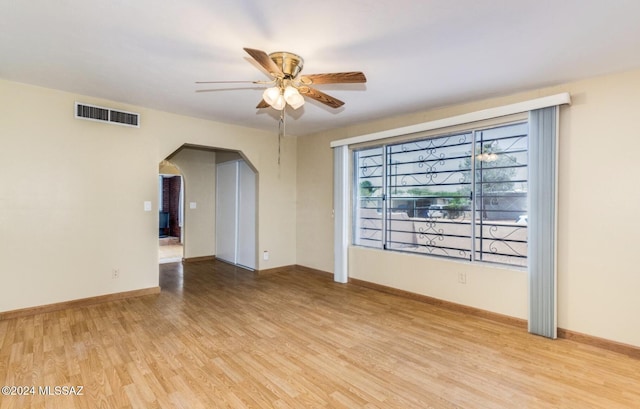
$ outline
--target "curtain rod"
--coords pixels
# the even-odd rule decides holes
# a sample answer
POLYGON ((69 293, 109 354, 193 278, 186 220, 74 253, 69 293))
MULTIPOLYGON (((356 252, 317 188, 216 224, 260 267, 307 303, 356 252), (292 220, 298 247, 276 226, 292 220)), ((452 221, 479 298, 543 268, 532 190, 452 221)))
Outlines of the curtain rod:
POLYGON ((397 136, 410 134, 465 124, 520 113, 527 112, 532 110, 567 104, 571 105, 571 97, 569 93, 562 93, 521 102, 482 110, 417 124, 348 138, 332 141, 330 145, 333 148, 348 145, 379 140, 397 136))

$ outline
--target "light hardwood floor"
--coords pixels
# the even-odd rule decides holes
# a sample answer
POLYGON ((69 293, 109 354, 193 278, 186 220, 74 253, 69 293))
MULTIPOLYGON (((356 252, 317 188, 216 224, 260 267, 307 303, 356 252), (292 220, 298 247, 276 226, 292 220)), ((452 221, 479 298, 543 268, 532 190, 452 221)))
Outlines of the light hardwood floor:
POLYGON ((339 285, 322 275, 296 271, 261 276, 218 262, 161 265, 161 294, 0 321, 0 385, 33 386, 83 386, 83 396, 0 396, 0 408, 174 408, 197 409, 222 408, 542 408, 640 408, 640 361, 627 356, 566 340, 553 341, 528 334, 524 330, 355 285, 339 285))
POLYGON ((159 263, 162 264, 174 262, 178 262, 182 261, 183 255, 183 245, 179 242, 179 238, 175 237, 169 237, 165 238, 159 238, 159 248, 158 252, 159 256, 159 263))

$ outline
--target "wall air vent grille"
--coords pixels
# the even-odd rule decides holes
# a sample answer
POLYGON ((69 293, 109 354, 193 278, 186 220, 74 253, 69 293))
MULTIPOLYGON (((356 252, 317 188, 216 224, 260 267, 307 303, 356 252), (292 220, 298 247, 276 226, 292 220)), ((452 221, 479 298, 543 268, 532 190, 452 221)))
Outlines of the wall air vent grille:
POLYGON ((103 107, 75 102, 75 117, 79 119, 83 119, 95 121, 135 127, 140 127, 140 114, 118 110, 115 110, 103 107))

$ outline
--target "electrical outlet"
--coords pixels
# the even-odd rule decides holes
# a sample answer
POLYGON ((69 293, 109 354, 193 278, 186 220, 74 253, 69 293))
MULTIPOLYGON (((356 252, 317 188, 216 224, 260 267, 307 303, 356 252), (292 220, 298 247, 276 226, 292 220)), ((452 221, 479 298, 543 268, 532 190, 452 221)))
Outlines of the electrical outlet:
POLYGON ((461 284, 466 284, 467 280, 467 277, 466 272, 459 272, 458 275, 458 282, 461 284))
POLYGON ((115 268, 112 271, 112 279, 118 279, 120 275, 119 269, 115 268))
POLYGON ((263 254, 263 260, 269 260, 269 253, 268 251, 264 251, 263 254))

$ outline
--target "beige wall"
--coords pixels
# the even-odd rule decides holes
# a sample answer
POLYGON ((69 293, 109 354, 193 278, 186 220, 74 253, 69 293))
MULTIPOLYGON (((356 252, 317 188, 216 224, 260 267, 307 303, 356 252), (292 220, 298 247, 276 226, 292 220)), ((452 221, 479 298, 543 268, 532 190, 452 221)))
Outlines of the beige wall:
MULTIPOLYGON (((640 105, 640 70, 510 96, 423 112, 299 138, 298 143, 298 203, 297 264, 333 271, 331 203, 332 187, 332 158, 329 141, 413 124, 562 92, 571 92, 573 105, 561 109, 559 183, 559 278, 558 301, 559 327, 640 347, 640 284, 640 274, 633 247, 640 229, 640 192, 634 185, 640 173, 634 166, 640 147, 640 136, 635 114, 640 105)), ((353 247, 350 251, 350 273, 352 277, 520 318, 527 318, 527 273, 519 270, 353 247), (457 272, 467 272, 467 284, 458 284, 457 272)))
POLYGON ((233 151, 218 151, 216 157, 216 163, 221 163, 243 159, 241 155, 237 152, 233 151))
MULTIPOLYGON (((288 137, 283 140, 281 164, 278 164, 277 123, 272 133, 181 116, 59 91, 0 80, 0 135, 2 154, 0 171, 3 176, 3 187, 0 191, 0 244, 3 283, 0 287, 0 311, 5 311, 125 291, 158 286, 158 245, 157 234, 158 212, 158 164, 185 143, 242 151, 259 173, 258 251, 270 250, 270 261, 260 260, 259 269, 295 264, 296 140, 288 137), (73 105, 77 101, 141 113, 140 129, 73 119, 73 105), (143 211, 143 201, 153 202, 152 212, 143 211), (120 269, 120 278, 112 279, 113 268, 120 269)), ((213 233, 208 246, 214 245, 213 233)))
POLYGON ((297 236, 296 249, 298 264, 324 271, 333 272, 333 158, 329 143, 331 139, 326 134, 298 138, 298 165, 297 175, 298 179, 297 190, 298 203, 297 210, 297 236))
POLYGON ((216 166, 216 154, 213 150, 186 148, 180 150, 169 159, 182 171, 184 183, 184 258, 202 257, 215 255, 215 210, 216 166), (190 203, 195 203, 195 209, 191 208, 190 203))

